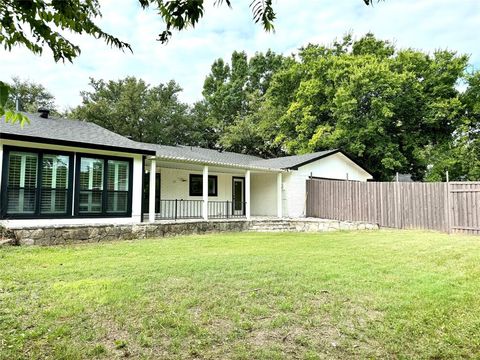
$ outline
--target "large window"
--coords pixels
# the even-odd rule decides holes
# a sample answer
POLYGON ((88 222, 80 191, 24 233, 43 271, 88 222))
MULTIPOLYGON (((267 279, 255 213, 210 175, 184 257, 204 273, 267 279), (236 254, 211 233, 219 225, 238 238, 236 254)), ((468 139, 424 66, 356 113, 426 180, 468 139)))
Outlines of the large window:
MULTIPOLYGON (((189 192, 190 196, 202 196, 203 192, 203 175, 191 174, 190 173, 189 192)), ((218 192, 218 180, 217 176, 212 175, 208 177, 208 196, 217 196, 218 192)))
POLYGON ((4 146, 4 150, 1 189, 0 218, 62 218, 75 216, 82 217, 126 217, 131 216, 132 198, 132 179, 133 163, 132 159, 124 158, 108 157, 101 155, 89 155, 58 152, 51 150, 32 149, 4 146))
POLYGON ((79 162, 78 179, 78 204, 76 213, 79 215, 87 215, 128 216, 131 212, 131 161, 124 159, 114 159, 103 157, 92 157, 80 156, 78 162, 79 162))
POLYGON ((56 154, 38 151, 19 151, 7 148, 5 152, 5 165, 3 169, 6 173, 7 185, 3 184, 3 204, 5 204, 2 214, 8 216, 31 217, 36 216, 69 215, 71 199, 71 180, 70 171, 72 156, 67 154, 56 154))

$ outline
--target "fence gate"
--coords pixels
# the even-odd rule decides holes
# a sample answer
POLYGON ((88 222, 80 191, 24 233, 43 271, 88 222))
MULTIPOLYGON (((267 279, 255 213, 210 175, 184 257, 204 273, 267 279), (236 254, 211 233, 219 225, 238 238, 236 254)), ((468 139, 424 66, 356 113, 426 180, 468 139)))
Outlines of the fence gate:
POLYGON ((378 224, 383 227, 406 229, 429 229, 450 232, 460 232, 480 235, 480 182, 417 183, 387 182, 367 182, 337 181, 310 179, 307 182, 307 202, 306 211, 307 216, 331 219, 353 221, 364 221, 378 224))
POLYGON ((452 231, 478 235, 480 235, 480 182, 450 182, 450 191, 451 215, 450 222, 452 231))

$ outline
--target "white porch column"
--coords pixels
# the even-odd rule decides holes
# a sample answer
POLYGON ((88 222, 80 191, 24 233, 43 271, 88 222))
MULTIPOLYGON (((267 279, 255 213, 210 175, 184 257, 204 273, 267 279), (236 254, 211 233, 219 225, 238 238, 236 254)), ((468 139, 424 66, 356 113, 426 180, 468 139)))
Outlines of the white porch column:
POLYGON ((282 173, 278 173, 277 176, 277 216, 278 218, 282 218, 283 217, 283 213, 282 194, 282 173))
POLYGON ((247 170, 245 174, 245 200, 246 204, 245 205, 246 209, 245 214, 247 219, 250 219, 251 215, 251 176, 250 170, 247 170))
POLYGON ((152 158, 150 166, 149 191, 149 222, 155 222, 155 211, 156 189, 156 160, 152 158))
POLYGON ((202 190, 203 198, 203 212, 202 210, 204 220, 208 220, 208 166, 204 166, 203 169, 203 192, 202 190))

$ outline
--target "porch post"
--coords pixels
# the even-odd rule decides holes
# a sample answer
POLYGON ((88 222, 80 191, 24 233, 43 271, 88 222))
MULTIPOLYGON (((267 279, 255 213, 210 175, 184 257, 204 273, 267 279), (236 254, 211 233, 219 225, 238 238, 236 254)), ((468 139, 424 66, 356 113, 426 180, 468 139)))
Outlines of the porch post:
POLYGON ((283 213, 282 194, 282 173, 278 173, 277 176, 277 216, 278 218, 282 218, 283 217, 283 213))
POLYGON ((208 166, 204 166, 203 169, 203 192, 202 190, 203 198, 203 212, 202 210, 204 220, 208 220, 208 166))
POLYGON ((245 200, 246 204, 245 205, 246 212, 245 213, 247 219, 250 219, 251 215, 251 199, 250 201, 251 195, 251 183, 250 170, 247 170, 245 174, 245 200))
POLYGON ((149 222, 155 222, 155 211, 156 189, 156 160, 152 158, 150 166, 149 191, 149 222))

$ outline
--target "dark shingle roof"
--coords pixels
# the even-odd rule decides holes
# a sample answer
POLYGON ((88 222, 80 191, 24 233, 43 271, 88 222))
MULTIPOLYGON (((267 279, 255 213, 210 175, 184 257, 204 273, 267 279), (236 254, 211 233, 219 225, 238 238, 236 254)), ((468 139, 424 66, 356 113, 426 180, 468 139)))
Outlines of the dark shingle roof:
POLYGON ((278 170, 285 169, 292 169, 304 164, 338 152, 338 150, 330 150, 302 155, 289 156, 269 159, 265 159, 255 156, 215 150, 196 147, 184 146, 169 146, 143 143, 144 148, 155 150, 158 157, 173 160, 190 161, 223 165, 229 165, 268 169, 274 169, 278 170))
POLYGON ((116 150, 121 151, 146 153, 153 154, 151 150, 145 149, 136 142, 106 129, 93 123, 81 121, 58 118, 48 118, 46 119, 34 114, 25 114, 30 120, 30 124, 27 124, 22 128, 19 123, 14 124, 6 123, 4 117, 0 118, 0 138, 12 138, 17 139, 24 138, 29 141, 50 142, 57 144, 85 147, 91 147, 116 150))
POLYGON ((154 150, 157 156, 168 160, 181 160, 179 161, 206 163, 221 165, 238 166, 248 167, 269 168, 269 167, 258 165, 251 165, 255 162, 262 161, 262 158, 255 156, 224 151, 188 146, 171 146, 143 143, 142 146, 147 149, 154 150))
POLYGON ((18 124, 5 123, 3 116, 0 120, 0 138, 20 139, 35 142, 49 142, 55 144, 84 147, 89 147, 117 151, 134 152, 155 155, 162 159, 202 163, 206 164, 277 170, 295 169, 300 166, 333 154, 340 150, 330 150, 301 155, 297 155, 270 159, 265 159, 255 156, 223 151, 187 146, 169 146, 136 142, 93 123, 59 118, 50 118, 46 119, 34 114, 27 114, 31 123, 22 127, 18 124))

